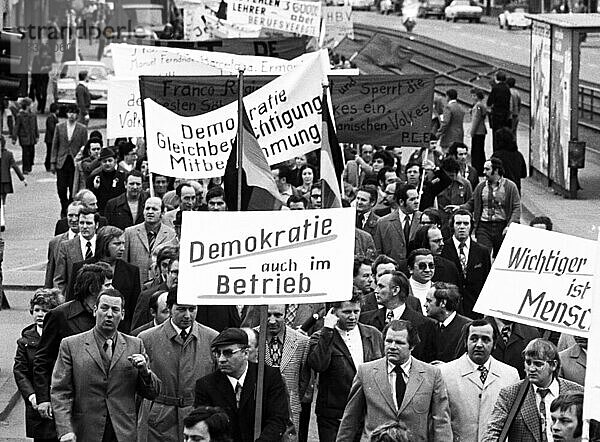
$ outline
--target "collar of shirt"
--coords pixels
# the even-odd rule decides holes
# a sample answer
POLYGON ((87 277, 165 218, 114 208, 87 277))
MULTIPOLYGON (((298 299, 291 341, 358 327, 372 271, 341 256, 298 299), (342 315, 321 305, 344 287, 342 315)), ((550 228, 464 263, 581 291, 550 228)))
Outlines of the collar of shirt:
MULTIPOLYGON (((481 365, 474 363, 468 356, 467 358, 468 360, 473 369, 473 372, 478 372, 478 367, 481 365)), ((489 357, 487 361, 483 364, 482 365, 488 370, 488 374, 490 372, 491 362, 491 357, 489 357)))
MULTIPOLYGON (((393 313, 395 321, 396 319, 400 319, 406 308, 406 304, 403 304, 391 310, 393 313)), ((387 308, 386 310, 386 315, 389 310, 387 308)))
POLYGON ((452 321, 455 317, 456 316, 456 312, 455 311, 451 313, 451 314, 446 320, 441 323, 444 327, 448 327, 452 321))
POLYGON ((43 331, 43 327, 40 327, 36 325, 36 330, 39 335, 42 336, 43 331))
POLYGON ((231 384, 234 391, 235 391, 237 383, 239 383, 242 387, 244 386, 245 378, 247 374, 248 368, 248 363, 246 363, 246 366, 244 371, 241 376, 237 380, 236 378, 229 375, 226 375, 228 379, 231 384))
MULTIPOLYGON (((470 240, 471 242, 470 236, 465 240, 464 244, 465 244, 464 250, 467 257, 470 249, 470 240)), ((454 236, 452 238, 457 252, 459 255, 460 251, 459 248, 461 241, 460 241, 454 236)))
MULTIPOLYGON (((273 337, 276 337, 278 342, 283 345, 283 344, 285 340, 285 327, 282 327, 282 330, 276 335, 273 337)), ((272 336, 267 335, 269 336, 267 344, 267 346, 273 336, 272 336)))
POLYGON ((80 242, 80 246, 82 251, 82 255, 85 258, 86 253, 87 249, 87 244, 88 240, 91 244, 91 248, 92 252, 93 255, 95 253, 96 243, 96 235, 94 235, 91 239, 87 240, 83 236, 79 235, 80 242))
POLYGON ((146 231, 146 233, 153 232, 157 236, 159 229, 160 231, 161 223, 157 223, 154 227, 151 227, 147 224, 149 223, 144 222, 144 226, 146 231))
MULTIPOLYGON (((170 320, 171 324, 176 331, 178 335, 181 333, 182 329, 175 325, 171 318, 170 320)), ((185 329, 188 335, 191 333, 192 327, 191 325, 190 327, 189 327, 185 329)))
POLYGON ((73 231, 69 227, 68 233, 67 231, 68 235, 67 237, 69 241, 70 240, 77 236, 79 234, 73 231))
MULTIPOLYGON (((404 376, 408 379, 412 363, 412 356, 409 356, 409 357, 405 363, 401 364, 401 367, 404 373, 404 376)), ((393 373, 396 366, 396 365, 387 361, 388 374, 389 374, 393 373)))
POLYGON ((405 214, 402 210, 398 210, 400 222, 401 222, 402 226, 404 226, 405 221, 406 217, 410 217, 410 221, 412 225, 412 216, 414 216, 414 213, 409 215, 410 214, 405 214))
POLYGON ((336 325, 335 328, 343 339, 345 340, 349 340, 352 338, 358 337, 360 340, 360 332, 358 326, 354 327, 352 330, 348 331, 343 330, 336 325))
MULTIPOLYGON (((560 393, 559 388, 559 384, 556 378, 554 378, 548 388, 550 393, 553 397, 554 398, 558 397, 560 393)), ((538 393, 539 388, 541 387, 534 386, 535 391, 537 397, 540 397, 538 393)), ((548 408, 551 402, 552 401, 545 401, 548 405, 548 408)))
POLYGON ((97 329, 97 327, 93 327, 93 332, 97 340, 98 340, 103 346, 107 339, 112 339, 113 341, 113 348, 115 344, 117 337, 117 331, 115 331, 113 335, 108 337, 106 336, 97 329))

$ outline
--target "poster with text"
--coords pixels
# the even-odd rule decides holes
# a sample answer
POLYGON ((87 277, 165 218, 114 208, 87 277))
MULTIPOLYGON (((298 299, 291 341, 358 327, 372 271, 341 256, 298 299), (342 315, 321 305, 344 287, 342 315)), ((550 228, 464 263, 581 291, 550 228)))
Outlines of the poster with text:
POLYGON ((127 79, 112 77, 108 82, 108 96, 107 103, 106 124, 107 138, 112 139, 120 137, 140 137, 144 135, 144 128, 142 112, 141 99, 139 93, 139 84, 138 79, 134 78, 127 79))
POLYGON ((596 242, 578 237, 512 223, 509 229, 474 308, 476 312, 558 332, 587 337, 591 321, 591 303, 596 255, 596 242))
POLYGON ((530 165, 544 175, 548 177, 548 144, 550 109, 550 63, 551 41, 550 37, 551 29, 549 24, 534 21, 531 34, 531 86, 530 127, 531 138, 530 147, 530 165))
POLYGON ((346 37, 353 39, 354 37, 352 15, 352 8, 349 4, 345 6, 323 6, 322 11, 323 15, 322 34, 323 32, 321 47, 334 48, 346 37))
POLYGON ((182 220, 178 301, 185 304, 212 305, 255 305, 279 303, 307 303, 349 300, 352 295, 352 280, 355 208, 302 211, 254 212, 184 212, 182 220))

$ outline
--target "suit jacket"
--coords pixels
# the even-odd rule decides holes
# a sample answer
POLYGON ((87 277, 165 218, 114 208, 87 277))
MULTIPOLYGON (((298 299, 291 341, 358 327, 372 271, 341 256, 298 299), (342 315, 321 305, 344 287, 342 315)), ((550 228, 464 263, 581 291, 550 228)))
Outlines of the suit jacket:
POLYGON ((58 250, 61 243, 68 240, 68 233, 66 232, 53 237, 49 242, 47 255, 48 257, 48 262, 46 267, 45 280, 45 288, 53 288, 53 281, 56 268, 56 262, 58 254, 58 250))
POLYGON ((56 127, 59 122, 59 118, 54 113, 50 113, 46 119, 45 124, 46 129, 45 134, 44 141, 46 144, 51 146, 53 141, 53 137, 56 127))
MULTIPOLYGON (((308 363, 311 368, 319 373, 319 386, 315 412, 319 416, 338 419, 342 417, 352 381, 356 373, 356 369, 350 353, 341 336, 336 330, 324 327, 310 337, 309 346, 308 363)), ((383 354, 383 340, 380 332, 372 326, 358 324, 363 346, 363 361, 368 362, 380 358, 383 354)))
MULTIPOLYGON (((494 82, 486 103, 491 112, 492 116, 500 116, 509 119, 510 117, 510 106, 511 96, 510 89, 505 82, 498 83, 494 82)), ((494 127, 493 129, 498 129, 494 127)))
POLYGON ((362 442, 369 442, 371 434, 378 426, 391 421, 403 421, 411 432, 411 441, 448 441, 452 441, 452 434, 448 398, 445 385, 439 368, 422 362, 413 357, 410 369, 404 397, 401 404, 396 408, 388 378, 387 358, 383 358, 361 365, 353 382, 336 440, 338 442, 354 442, 360 433, 362 442))
POLYGON ((462 295, 461 304, 459 310, 460 313, 470 318, 475 319, 482 316, 473 312, 473 308, 476 302, 491 269, 491 260, 489 250, 485 247, 472 240, 470 242, 469 253, 465 274, 463 275, 460 259, 452 238, 449 238, 445 243, 441 256, 453 262, 459 271, 459 289, 462 295))
POLYGON ((89 114, 91 103, 91 95, 87 86, 81 83, 76 86, 75 92, 77 105, 79 109, 81 117, 89 114))
POLYGON ((213 372, 214 368, 210 346, 212 340, 218 335, 216 331, 199 324, 195 324, 185 342, 173 326, 171 320, 167 320, 160 325, 149 329, 141 333, 139 337, 144 343, 150 360, 150 368, 161 380, 161 393, 152 401, 143 401, 140 416, 140 427, 138 433, 138 441, 183 442, 183 418, 191 411, 194 400, 194 389, 196 380, 213 372))
POLYGON ((463 354, 460 358, 439 366, 446 385, 449 400, 452 429, 455 442, 479 442, 485 433, 495 404, 501 389, 509 386, 519 381, 518 373, 515 368, 509 366, 491 357, 489 371, 484 385, 480 377, 480 371, 475 369, 467 354, 463 354))
MULTIPOLYGON (((511 442, 539 442, 541 439, 541 432, 540 413, 536 403, 534 387, 530 385, 522 404, 512 424, 509 429, 508 438, 511 442)), ((497 442, 505 421, 518 393, 519 388, 524 381, 520 381, 515 384, 501 389, 488 424, 486 432, 481 442, 497 442)), ((573 382, 558 377, 559 387, 559 394, 576 393, 583 393, 583 387, 573 382)), ((549 403, 547 407, 549 412, 549 403)))
POLYGON ((442 331, 441 326, 436 327, 437 333, 436 341, 444 345, 438 345, 437 355, 436 360, 444 362, 448 362, 456 360, 457 350, 461 345, 463 334, 463 327, 471 322, 471 319, 457 313, 451 322, 442 331))
POLYGON ((142 377, 127 359, 131 354, 145 354, 144 345, 139 338, 117 333, 113 357, 107 370, 95 339, 93 330, 66 338, 61 342, 59 356, 52 377, 51 397, 58 437, 73 431, 80 442, 96 442, 102 440, 106 421, 109 417, 118 440, 135 440, 137 416, 135 402, 136 394, 149 399, 155 398, 160 390, 160 380, 152 373, 147 377, 142 377))
POLYGON ((154 321, 155 320, 152 320, 143 325, 132 330, 130 334, 132 336, 138 337, 140 333, 144 331, 154 327, 155 326, 154 321))
MULTIPOLYGON (((512 326, 512 331, 506 344, 500 337, 497 341, 492 352, 492 356, 498 360, 516 368, 521 379, 525 378, 524 366, 522 354, 523 351, 530 341, 541 336, 537 328, 523 324, 515 323, 512 326)), ((502 336, 494 319, 490 317, 488 317, 498 337, 502 336)))
POLYGON ((149 197, 145 192, 141 192, 138 200, 137 209, 137 215, 135 220, 133 219, 130 207, 127 201, 126 192, 116 197, 109 200, 106 205, 104 212, 109 225, 117 227, 124 230, 128 227, 144 222, 144 218, 143 214, 145 201, 149 197))
MULTIPOLYGON (((249 363, 245 381, 242 389, 239 407, 236 407, 236 402, 234 390, 226 375, 219 370, 201 378, 196 382, 194 406, 217 406, 223 408, 230 418, 232 433, 234 442, 254 442, 253 431, 254 427, 256 383, 258 366, 254 363, 249 363)), ((257 442, 279 442, 286 428, 286 424, 289 419, 287 397, 283 380, 279 370, 265 365, 264 379, 262 425, 262 430, 257 442)))
POLYGON ((74 263, 83 261, 84 257, 81 249, 80 236, 78 235, 70 240, 63 241, 59 246, 56 261, 53 283, 54 287, 59 288, 65 295, 67 291, 73 274, 72 270, 74 263))
MULTIPOLYGON (((56 236, 66 232, 69 230, 68 221, 66 217, 60 219, 56 222, 55 227, 54 235, 56 236)), ((107 225, 107 220, 104 216, 100 216, 99 218, 98 227, 99 228, 103 227, 107 225)))
POLYGON ((237 306, 229 305, 199 305, 197 308, 196 321, 219 332, 231 327, 235 328, 239 328, 247 315, 249 306, 245 306, 242 311, 242 315, 240 316, 237 306))
MULTIPOLYGON (((116 260, 112 284, 125 298, 125 302, 124 309, 126 313, 119 326, 119 330, 125 333, 129 333, 131 329, 132 313, 134 311, 140 291, 139 276, 139 269, 133 265, 129 264, 122 260, 116 260)), ((75 298, 74 287, 74 281, 78 271, 86 264, 90 264, 100 262, 96 256, 89 259, 78 262, 73 265, 72 272, 73 276, 66 291, 66 300, 68 301, 75 298)))
POLYGON ((67 302, 49 311, 44 318, 44 326, 42 336, 35 356, 33 368, 33 374, 34 386, 38 403, 50 401, 50 383, 52 372, 59 350, 59 346, 63 338, 90 330, 95 326, 95 319, 91 312, 88 312, 80 301, 76 300, 67 302))
POLYGON ((57 169, 61 169, 63 166, 67 156, 71 155, 74 160, 81 147, 88 141, 88 135, 86 126, 80 123, 75 123, 75 127, 71 139, 68 140, 67 121, 57 124, 52 143, 51 164, 55 165, 57 169))
POLYGON ((359 258, 364 259, 374 260, 377 255, 375 244, 372 236, 367 233, 361 229, 355 228, 355 237, 354 256, 359 258))
MULTIPOLYGON (((404 237, 403 228, 401 224, 398 209, 379 219, 373 237, 378 254, 384 254, 396 260, 401 265, 405 264, 407 255, 407 244, 404 237)), ((412 214, 409 241, 413 239, 420 225, 421 212, 418 211, 412 214)))
POLYGON ((577 383, 583 386, 585 385, 585 377, 587 361, 587 355, 577 343, 567 349, 559 353, 561 364, 559 375, 560 377, 577 383))
POLYGON ((448 147, 454 142, 464 142, 464 131, 463 126, 465 113, 460 104, 456 100, 452 100, 444 107, 443 116, 440 127, 437 132, 440 142, 440 146, 444 147, 448 147))
POLYGON ((120 170, 115 170, 107 172, 100 168, 89 175, 86 180, 86 188, 93 192, 97 199, 98 211, 101 215, 105 215, 106 206, 108 201, 119 196, 125 192, 125 188, 126 174, 120 170), (94 186, 94 182, 98 176, 99 178, 99 184, 97 188, 94 186))
MULTIPOLYGON (((140 284, 143 284, 148 278, 148 271, 151 261, 151 251, 149 246, 147 233, 144 222, 125 229, 125 251, 124 256, 126 261, 138 267, 140 271, 140 284)), ((162 224, 156 236, 154 247, 170 242, 177 243, 177 239, 174 230, 162 224)))
POLYGON ((371 210, 364 225, 361 229, 362 230, 368 233, 372 236, 374 235, 375 230, 379 217, 375 214, 373 210, 371 210))
POLYGON ((453 284, 460 288, 461 282, 461 276, 455 264, 450 260, 439 255, 434 255, 435 270, 432 279, 433 282, 441 281, 453 284))
MULTIPOLYGON (((406 308, 400 318, 400 319, 409 321, 417 327, 420 343, 416 345, 412 352, 415 357, 426 362, 430 362, 435 360, 437 355, 437 341, 438 327, 436 321, 422 315, 422 310, 419 303, 418 311, 411 308, 406 308)), ((366 312, 360 315, 359 321, 364 324, 370 325, 382 331, 386 323, 386 309, 379 309, 372 311, 366 312)))
POLYGON ((167 288, 166 282, 163 282, 157 286, 151 286, 143 290, 138 297, 137 301, 132 317, 132 328, 136 328, 152 320, 152 317, 149 308, 149 301, 151 296, 158 291, 168 291, 168 286, 167 288))
POLYGON ((14 138, 17 138, 21 146, 31 146, 36 144, 39 137, 39 133, 36 114, 32 112, 20 110, 15 120, 14 132, 13 133, 14 138))

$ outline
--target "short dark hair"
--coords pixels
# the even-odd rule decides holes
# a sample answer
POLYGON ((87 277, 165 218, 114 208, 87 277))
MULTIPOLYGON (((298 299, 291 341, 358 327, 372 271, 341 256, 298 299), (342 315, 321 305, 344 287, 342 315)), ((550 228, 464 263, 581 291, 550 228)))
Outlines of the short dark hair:
POLYGON ((386 165, 382 169, 381 168, 377 174, 377 181, 379 185, 383 185, 383 188, 385 185, 385 175, 390 172, 395 174, 396 173, 392 167, 386 165))
POLYGON ((409 269, 412 269, 418 256, 425 256, 432 255, 431 249, 427 248, 418 248, 410 252, 407 258, 407 264, 409 269))
POLYGON ((506 81, 506 75, 504 71, 500 70, 498 70, 495 76, 497 81, 502 82, 506 81))
POLYGON ((360 298, 360 294, 356 291, 353 290, 351 299, 343 301, 337 301, 329 304, 329 307, 332 308, 337 309, 341 308, 342 305, 345 301, 346 303, 359 304, 359 306, 361 302, 360 298))
POLYGON ((113 279, 113 272, 109 264, 101 262, 93 264, 84 264, 75 277, 74 288, 74 298, 83 301, 88 295, 93 294, 97 295, 100 291, 106 279, 113 279))
POLYGON ((441 230, 437 225, 433 224, 429 224, 420 226, 416 233, 414 238, 411 242, 412 250, 410 251, 421 248, 429 249, 430 244, 429 243, 429 239, 428 234, 431 229, 436 229, 441 230))
POLYGON ((397 203, 403 202, 401 203, 406 203, 408 197, 406 193, 410 190, 416 190, 415 186, 411 184, 399 184, 401 185, 396 185, 395 193, 394 194, 394 198, 397 203))
POLYGON ((373 162, 378 159, 382 159, 385 167, 386 166, 393 167, 394 165, 394 159, 392 155, 388 152, 384 150, 376 151, 373 155, 373 162))
POLYGON ((438 281, 433 284, 432 287, 434 290, 433 294, 436 300, 436 305, 440 305, 441 301, 446 300, 446 310, 451 311, 456 311, 460 300, 460 295, 458 287, 456 285, 446 282, 438 281))
POLYGON ((58 103, 51 103, 49 108, 49 112, 51 113, 55 113, 59 108, 58 103))
POLYGON ((318 173, 317 168, 312 165, 307 163, 300 168, 299 171, 300 176, 301 176, 304 170, 307 169, 311 169, 313 173, 313 182, 318 180, 318 173))
POLYGON ((550 412, 561 411, 566 411, 575 406, 575 413, 577 417, 577 425, 573 435, 576 439, 582 436, 582 432, 583 418, 582 420, 584 395, 583 393, 570 393, 566 394, 561 394, 550 403, 550 412))
POLYGON ((183 187, 190 187, 195 191, 194 187, 187 181, 181 181, 175 189, 176 196, 180 198, 181 198, 181 194, 183 187))
POLYGON ((287 202, 286 204, 288 208, 289 208, 292 203, 302 203, 305 209, 308 208, 308 204, 309 204, 308 200, 304 197, 300 195, 294 195, 294 194, 289 197, 287 202))
POLYGON ((471 91, 471 93, 475 95, 477 98, 478 99, 482 100, 485 96, 485 92, 481 89, 477 88, 472 88, 471 91))
POLYGON ((108 288, 110 289, 103 289, 98 295, 96 299, 95 305, 98 306, 99 300, 101 296, 106 295, 106 296, 120 298, 121 300, 121 306, 124 311, 125 309, 125 298, 123 294, 118 290, 113 288, 108 288))
POLYGON ((463 148, 467 150, 468 152, 468 147, 465 143, 461 142, 454 142, 452 143, 451 143, 448 149, 448 155, 456 157, 458 153, 458 151, 457 153, 458 148, 463 148))
POLYGON ((384 342, 386 337, 388 330, 398 331, 407 330, 408 337, 407 341, 410 347, 413 348, 420 343, 420 339, 417 328, 413 325, 411 321, 405 320, 392 320, 385 326, 382 333, 384 342))
POLYGON ((190 428, 196 425, 200 422, 204 422, 208 430, 211 442, 232 442, 233 440, 230 433, 231 423, 227 414, 224 410, 219 407, 199 406, 191 411, 183 420, 183 424, 185 428, 190 428))
POLYGON ((353 264, 353 277, 359 276, 358 275, 361 266, 364 265, 371 267, 372 264, 371 261, 366 259, 357 257, 355 256, 353 264))
POLYGON ((218 198, 219 197, 224 199, 225 195, 225 193, 222 187, 220 186, 215 186, 213 187, 207 191, 205 199, 207 203, 212 199, 214 198, 218 198))
POLYGON ((472 213, 466 209, 457 209, 452 215, 449 220, 449 226, 451 233, 454 233, 454 223, 456 216, 463 215, 468 215, 470 219, 470 234, 474 228, 474 222, 472 213))
POLYGON ((376 275, 376 270, 379 265, 384 264, 392 264, 394 265, 396 270, 398 270, 399 266, 398 262, 392 258, 386 255, 382 254, 379 254, 375 259, 372 265, 372 273, 376 275))
POLYGON ((506 80, 507 85, 511 88, 513 88, 515 86, 516 82, 515 78, 513 77, 508 77, 506 80))
POLYGON ((550 218, 546 216, 537 216, 532 219, 529 225, 532 226, 536 224, 543 224, 546 226, 546 230, 551 231, 553 230, 553 224, 550 218))
POLYGON ((419 168, 419 173, 423 172, 422 171, 422 165, 419 163, 414 161, 410 161, 405 165, 404 170, 405 174, 410 168, 417 167, 419 168))
POLYGON ((449 89, 446 91, 446 95, 448 99, 452 100, 456 100, 458 96, 458 94, 456 90, 454 89, 449 89))
POLYGON ((492 157, 487 161, 490 161, 492 169, 493 172, 497 172, 500 176, 504 176, 504 169, 502 160, 496 157, 492 157))
POLYGON ((482 327, 487 325, 491 326, 493 331, 492 338, 494 343, 496 343, 498 336, 498 332, 496 326, 495 328, 490 319, 486 318, 482 318, 480 319, 476 319, 464 325, 462 331, 462 335, 464 338, 464 343, 466 347, 466 343, 467 344, 470 332, 470 327, 482 327))
POLYGON ((444 158, 441 163, 441 169, 448 173, 458 173, 460 170, 460 166, 458 162, 454 157, 450 156, 449 156, 445 158, 444 158))
POLYGON ((427 215, 430 219, 437 227, 441 228, 442 224, 442 216, 441 212, 437 209, 432 207, 429 207, 424 210, 423 210, 421 214, 421 219, 418 221, 421 221, 423 215, 427 215))
POLYGON ((61 293, 59 289, 53 288, 40 288, 35 291, 33 296, 30 302, 30 313, 33 313, 33 309, 36 304, 47 310, 51 310, 61 304, 64 300, 61 293))
MULTIPOLYGON (((167 306, 170 310, 175 304, 182 304, 177 301, 177 296, 178 288, 179 287, 175 286, 169 289, 166 301, 167 306)), ((197 305, 195 304, 183 304, 186 305, 197 305)))
POLYGON ((88 74, 88 71, 86 70, 82 70, 78 72, 78 77, 79 81, 84 81, 86 78, 88 74))
POLYGON ((156 261, 159 266, 162 261, 167 259, 172 260, 179 257, 179 247, 171 245, 163 245, 158 252, 156 256, 156 261))
POLYGON ((360 191, 368 193, 370 196, 370 201, 373 205, 377 203, 378 196, 378 192, 376 187, 372 185, 363 185, 365 186, 361 186, 357 191, 357 195, 360 191))
POLYGON ((98 229, 96 239, 96 243, 95 256, 98 258, 103 258, 108 257, 108 248, 110 241, 123 235, 124 235, 124 231, 117 227, 108 225, 98 229))
POLYGON ((135 145, 129 141, 125 140, 118 143, 117 148, 120 159, 122 159, 128 154, 132 151, 136 149, 136 145, 135 145))
POLYGON ((279 164, 273 167, 273 169, 277 169, 279 174, 278 177, 279 179, 286 178, 286 182, 289 183, 291 175, 291 171, 290 167, 282 163, 279 164))
POLYGON ((128 178, 132 176, 137 177, 143 180, 143 176, 142 172, 136 169, 133 169, 127 174, 125 182, 127 182, 128 178))

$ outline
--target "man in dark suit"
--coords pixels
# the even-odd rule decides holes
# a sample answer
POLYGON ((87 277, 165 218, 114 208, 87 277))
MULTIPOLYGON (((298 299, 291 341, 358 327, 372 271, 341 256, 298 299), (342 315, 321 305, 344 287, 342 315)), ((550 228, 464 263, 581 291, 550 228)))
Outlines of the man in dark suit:
POLYGON ((156 398, 161 388, 159 379, 149 370, 143 342, 138 338, 117 332, 117 327, 124 314, 124 300, 117 290, 109 289, 101 292, 94 305, 95 327, 91 330, 64 339, 60 345, 59 356, 52 375, 51 398, 56 422, 57 434, 61 441, 98 441, 111 442, 136 439, 137 414, 135 410, 136 395, 149 399, 156 398))
POLYGON ((360 364, 380 358, 382 354, 382 340, 381 333, 373 327, 358 323, 360 312, 360 298, 356 293, 350 301, 336 302, 324 318, 324 327, 312 335, 309 342, 308 364, 315 372, 319 373, 319 386, 315 409, 320 442, 331 442, 336 440, 336 436, 353 379, 360 364))
POLYGON ((463 126, 464 120, 464 111, 457 100, 457 91, 454 89, 448 89, 446 95, 448 100, 443 112, 443 116, 440 127, 438 130, 437 135, 443 152, 447 152, 450 145, 454 142, 463 142, 464 136, 464 130, 463 126))
POLYGON ((58 252, 60 245, 62 242, 74 239, 79 234, 79 212, 82 207, 81 203, 78 201, 74 201, 68 205, 67 211, 68 229, 66 232, 54 236, 50 241, 48 247, 48 262, 46 267, 45 282, 45 288, 53 288, 53 280, 56 267, 56 260, 58 256, 58 252))
POLYGON ((384 254, 394 259, 400 266, 404 266, 406 262, 408 244, 413 238, 419 226, 420 218, 421 213, 417 210, 419 203, 419 197, 418 192, 415 186, 408 184, 396 185, 395 201, 396 199, 399 209, 379 219, 373 237, 378 254, 384 254))
POLYGON ((493 140, 493 150, 497 150, 496 141, 496 131, 504 127, 512 128, 510 119, 511 111, 510 109, 511 97, 510 87, 506 83, 506 74, 502 71, 498 70, 496 73, 494 82, 487 100, 487 105, 490 110, 489 119, 490 117, 490 126, 492 130, 493 140))
POLYGON ((109 225, 117 227, 123 230, 129 227, 144 221, 143 214, 144 204, 148 196, 142 189, 142 173, 134 168, 127 176, 125 184, 125 193, 109 200, 106 205, 105 210, 105 215, 109 225))
POLYGON ((116 153, 109 146, 101 150, 99 159, 101 163, 101 168, 91 173, 86 180, 86 187, 92 191, 96 195, 98 203, 98 211, 104 216, 106 205, 109 200, 118 196, 125 192, 125 173, 117 169, 116 153))
POLYGON ((498 338, 492 354, 492 356, 498 360, 516 368, 521 379, 525 377, 525 372, 523 364, 523 351, 531 341, 541 336, 537 328, 527 325, 491 317, 485 317, 491 322, 496 334, 498 338))
POLYGON ((479 296, 491 268, 490 251, 471 239, 470 234, 472 230, 473 222, 472 216, 467 210, 459 209, 451 216, 450 225, 454 235, 445 243, 441 256, 453 262, 459 271, 460 280, 459 289, 462 295, 462 306, 458 309, 460 313, 472 319, 482 318, 479 314, 473 312, 473 308, 479 296))
POLYGON ((436 359, 437 352, 436 331, 436 323, 432 319, 424 317, 420 307, 418 311, 411 308, 407 308, 406 301, 409 291, 409 283, 403 272, 393 271, 379 276, 375 291, 378 303, 385 307, 381 309, 363 313, 360 318, 361 323, 373 326, 379 330, 383 330, 388 323, 395 319, 409 320, 418 330, 420 341, 414 348, 413 353, 417 358, 426 362, 430 362, 436 359))
POLYGON ((360 434, 360 441, 369 441, 371 434, 378 426, 393 421, 402 421, 411 431, 411 441, 423 442, 430 441, 453 441, 448 398, 444 381, 439 368, 424 363, 411 355, 419 337, 416 328, 410 321, 394 320, 384 328, 385 357, 360 366, 351 388, 336 441, 348 442, 357 441, 360 434))
POLYGON ((52 409, 50 405, 50 383, 52 372, 59 350, 59 346, 63 338, 92 329, 95 323, 93 315, 93 306, 101 290, 111 286, 113 274, 110 267, 93 264, 83 268, 76 281, 76 299, 65 303, 48 312, 44 319, 44 328, 33 365, 33 380, 39 411, 42 417, 52 418, 52 409))
POLYGON ((74 160, 81 147, 87 142, 88 138, 87 127, 77 122, 78 110, 76 106, 70 106, 67 110, 67 121, 57 124, 52 143, 52 148, 50 166, 51 171, 57 175, 57 190, 61 205, 61 217, 66 216, 66 210, 68 205, 72 199, 75 165, 74 160))
POLYGON ((358 189, 355 201, 356 201, 356 227, 363 230, 373 236, 379 217, 373 212, 373 208, 377 201, 378 195, 377 188, 372 185, 366 185, 358 189))
MULTIPOLYGON (((254 442, 255 397, 258 365, 248 361, 248 335, 240 328, 229 328, 218 335, 210 345, 218 365, 218 371, 201 378, 196 382, 194 406, 219 406, 228 414, 231 424, 231 431, 234 442, 254 442)), ((277 368, 265 366, 263 390, 263 407, 261 431, 258 440, 266 442, 279 442, 284 434, 289 414, 288 400, 282 376, 277 368)))
POLYGON ((428 224, 420 227, 417 231, 414 239, 411 243, 411 251, 420 248, 425 248, 430 250, 434 260, 435 267, 433 276, 431 280, 434 282, 440 281, 450 283, 458 286, 461 281, 457 267, 453 262, 441 256, 442 251, 445 243, 440 228, 434 224, 428 224))
MULTIPOLYGON (((372 271, 374 278, 373 290, 375 289, 379 277, 385 273, 393 271, 400 271, 406 275, 408 274, 408 269, 405 265, 402 269, 395 260, 385 255, 377 256, 372 265, 372 271)), ((414 296, 409 293, 405 301, 406 306, 417 312, 422 312, 423 310, 420 300, 414 296)), ((375 303, 377 303, 374 293, 373 296, 375 303)), ((363 309, 362 313, 363 313, 369 310, 363 309)), ((383 329, 383 324, 381 328, 375 327, 381 330, 383 329)), ((378 308, 382 307, 380 304, 378 308)))
POLYGON ((458 289, 455 285, 443 282, 435 282, 427 295, 425 307, 428 317, 438 321, 437 336, 438 348, 436 361, 449 362, 455 359, 457 355, 457 349, 460 345, 462 335, 463 327, 472 321, 470 319, 458 314, 456 310, 460 299, 460 295, 458 289))
POLYGON ((512 442, 535 442, 549 440, 553 440, 551 427, 550 410, 550 403, 560 395, 571 393, 583 393, 583 387, 573 382, 559 378, 560 360, 556 346, 549 341, 542 339, 535 339, 528 344, 523 353, 527 378, 515 384, 501 390, 490 419, 486 433, 482 440, 484 442, 498 441, 509 413, 513 406, 518 393, 523 383, 529 383, 525 397, 514 419, 510 425, 507 438, 512 442))
MULTIPOLYGON (((83 189, 77 192, 73 198, 73 201, 76 201, 82 204, 83 208, 86 208, 94 211, 98 211, 97 200, 96 196, 89 189, 83 189)), ((55 227, 54 236, 59 235, 68 231, 70 226, 67 217, 63 217, 65 218, 61 218, 56 222, 55 227)), ((107 221, 104 216, 100 216, 98 224, 99 227, 103 227, 107 225, 107 221)))

